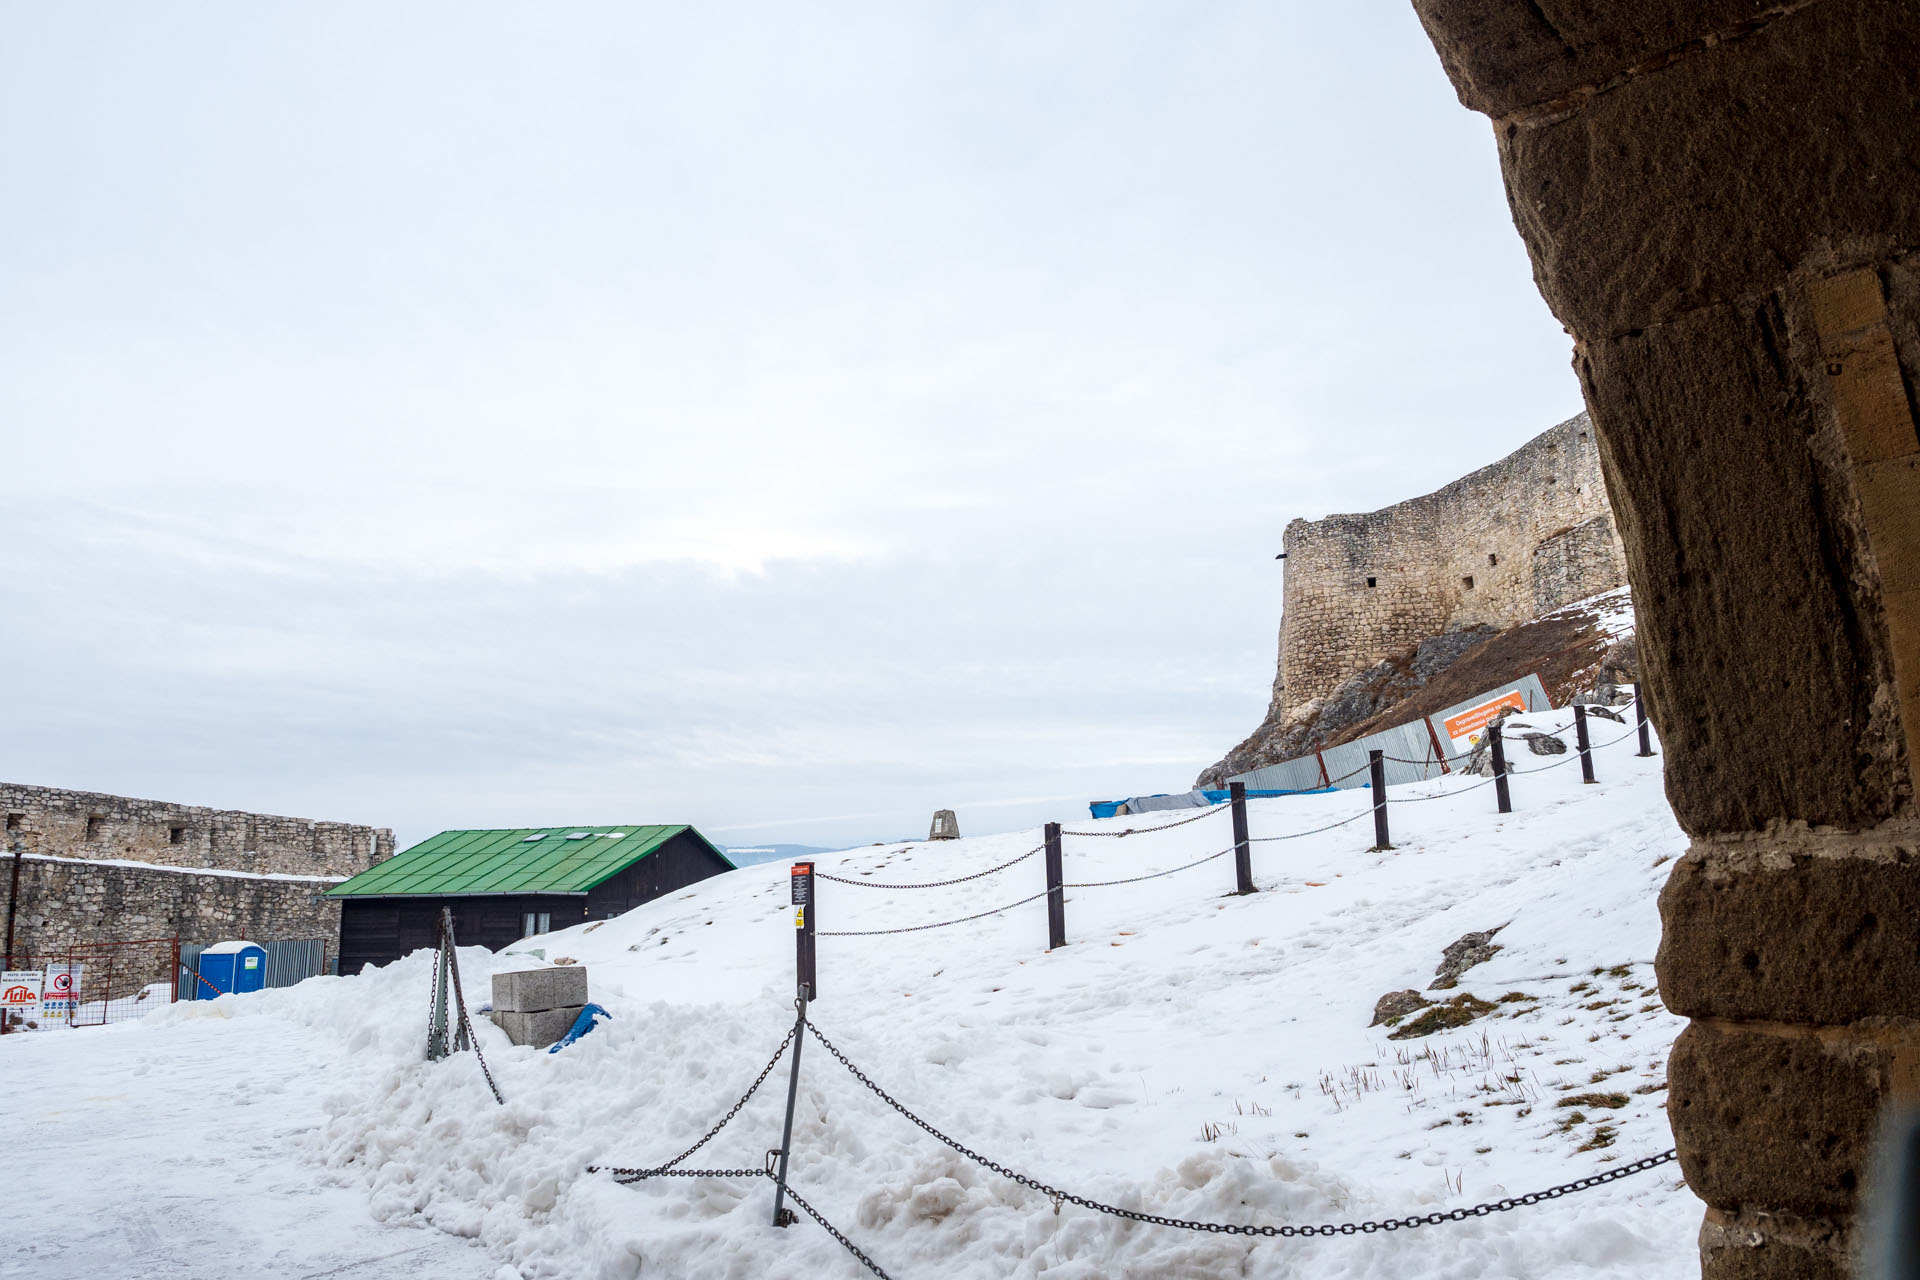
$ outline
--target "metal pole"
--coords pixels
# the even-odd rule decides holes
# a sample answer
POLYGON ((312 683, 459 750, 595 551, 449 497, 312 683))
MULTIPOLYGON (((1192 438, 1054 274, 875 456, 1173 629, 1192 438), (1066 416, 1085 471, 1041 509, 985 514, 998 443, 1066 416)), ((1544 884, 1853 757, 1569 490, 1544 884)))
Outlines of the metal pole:
POLYGON ((784 1199, 802 1051, 805 1039, 808 999, 803 993, 795 1000, 798 1016, 793 1039, 789 1091, 775 1177, 776 1191, 772 1220, 775 1227, 784 1227, 798 1220, 795 1214, 784 1208, 784 1199))
POLYGON ((443 917, 440 934, 440 944, 436 960, 437 970, 433 1012, 428 1047, 428 1061, 438 1061, 448 1056, 447 1015, 448 986, 450 981, 447 934, 443 910, 443 917))
POLYGON ((1639 745, 1638 756, 1643 757, 1650 757, 1655 754, 1650 745, 1649 722, 1643 685, 1635 685, 1635 704, 1639 745))
POLYGON ((1576 703, 1573 708, 1575 716, 1576 742, 1582 765, 1583 782, 1587 784, 1596 783, 1591 753, 1586 706, 1576 703))
POLYGON ((1488 728, 1491 735, 1491 752, 1499 814, 1507 814, 1512 812, 1503 739, 1502 726, 1497 720, 1488 728))
POLYGON ((1066 945, 1064 921, 1064 881, 1060 824, 1056 822, 1046 823, 1044 830, 1049 939, 1048 950, 1066 945))
POLYGON ((1250 863, 1250 845, 1246 799, 1246 788, 1244 782, 1229 782, 1229 788, 1232 811, 1231 818, 1235 848, 1237 887, 1236 892, 1243 895, 1255 892, 1250 863))
MULTIPOLYGON (((13 838, 13 888, 6 897, 6 968, 13 969, 13 915, 19 911, 19 861, 27 852, 27 847, 16 834, 13 838)), ((1645 732, 1642 728, 1642 741, 1645 741, 1645 732)))
POLYGON ((1370 784, 1373 796, 1373 808, 1376 843, 1374 847, 1376 851, 1391 849, 1389 834, 1386 786, 1384 772, 1384 755, 1382 750, 1369 750, 1370 784))

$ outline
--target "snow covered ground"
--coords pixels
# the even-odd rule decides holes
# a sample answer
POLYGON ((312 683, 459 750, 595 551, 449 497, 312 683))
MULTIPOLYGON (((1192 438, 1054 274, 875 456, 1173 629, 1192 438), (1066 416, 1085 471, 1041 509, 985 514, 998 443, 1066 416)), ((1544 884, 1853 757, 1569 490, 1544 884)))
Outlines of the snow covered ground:
MULTIPOLYGON (((1255 839, 1356 820, 1317 834, 1253 846, 1258 894, 1234 898, 1231 855, 1161 879, 1068 892, 1068 946, 1048 954, 1043 900, 949 929, 819 940, 818 1026, 879 1084, 928 1121, 1002 1163, 1081 1194, 1155 1213, 1236 1223, 1332 1222, 1432 1212, 1544 1188, 1665 1150, 1664 1057, 1679 1026, 1653 992, 1657 889, 1685 843, 1665 803, 1657 759, 1637 759, 1629 727, 1595 720, 1599 784, 1583 787, 1575 756, 1515 755, 1514 814, 1499 817, 1485 779, 1457 778, 1393 790, 1393 851, 1373 853, 1367 791, 1251 802, 1255 839), (1380 994, 1428 983, 1446 943, 1500 925, 1502 951, 1459 983, 1497 1009, 1467 1026, 1399 1042, 1367 1023, 1380 994)), ((514 1048, 484 1019, 478 1035, 507 1103, 495 1105, 472 1054, 421 1062, 431 972, 426 952, 364 976, 163 1009, 134 1025, 0 1040, 20 1185, 62 1198, 65 1230, 14 1236, 0 1273, 52 1277, 234 1274, 363 1277, 853 1277, 859 1265, 812 1222, 772 1229, 768 1181, 663 1179, 623 1187, 587 1165, 654 1165, 678 1153, 727 1112, 792 1024, 793 932, 785 863, 725 875, 621 917, 522 944, 588 965, 594 995, 616 1018, 559 1055, 514 1048)), ((1413 1231, 1314 1240, 1248 1239, 1147 1226, 1064 1205, 970 1164, 885 1107, 814 1043, 806 1044, 791 1176, 801 1194, 895 1277, 1587 1277, 1617 1280, 1691 1276, 1700 1210, 1671 1165, 1539 1206, 1413 1231)), ((952 888, 902 891, 822 884, 817 918, 824 931, 893 928, 979 912, 1044 888, 1040 857, 952 888)), ((1121 879, 1181 865, 1231 845, 1226 807, 1158 834, 1065 839, 1068 882, 1121 879)), ((825 855, 821 870, 882 881, 944 880, 1002 863, 1040 843, 1033 832, 825 855)), ((778 1142, 786 1063, 690 1167, 756 1167, 778 1142)), ((468 948, 460 956, 471 1003, 485 1000, 488 974, 539 961, 468 948)), ((1185 814, 1068 822, 1069 831, 1116 831, 1185 814)))

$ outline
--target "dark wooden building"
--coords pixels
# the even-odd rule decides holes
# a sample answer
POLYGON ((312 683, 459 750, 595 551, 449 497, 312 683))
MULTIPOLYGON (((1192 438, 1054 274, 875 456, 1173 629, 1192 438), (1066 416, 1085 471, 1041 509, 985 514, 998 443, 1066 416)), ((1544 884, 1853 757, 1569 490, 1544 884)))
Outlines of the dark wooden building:
POLYGON ((329 892, 341 902, 339 973, 348 975, 436 944, 441 909, 452 908, 457 942, 497 949, 528 937, 588 921, 608 919, 692 883, 735 868, 721 852, 690 826, 631 825, 507 830, 460 830, 443 832, 346 881, 329 892))

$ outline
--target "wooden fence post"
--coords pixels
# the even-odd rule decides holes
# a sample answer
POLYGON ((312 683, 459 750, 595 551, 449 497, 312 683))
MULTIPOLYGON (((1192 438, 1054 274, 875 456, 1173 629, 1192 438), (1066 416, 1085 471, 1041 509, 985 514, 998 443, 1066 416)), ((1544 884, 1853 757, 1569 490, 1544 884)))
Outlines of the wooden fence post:
POLYGON ((1573 708, 1575 717, 1576 742, 1581 761, 1583 782, 1587 784, 1596 783, 1592 759, 1586 706, 1576 703, 1573 708))
POLYGON ((1235 850, 1237 887, 1236 892, 1243 895, 1255 892, 1250 863, 1250 844, 1246 798, 1246 788, 1244 782, 1229 782, 1231 817, 1235 850))
POLYGON ((1370 785, 1373 795, 1373 808, 1376 842, 1374 849, 1378 851, 1391 849, 1388 824, 1387 797, 1384 769, 1384 755, 1382 750, 1369 750, 1370 785))
POLYGON ((1512 812, 1503 739, 1502 725, 1497 720, 1488 728, 1491 735, 1491 756, 1494 773, 1498 812, 1504 814, 1512 812))
POLYGON ((1060 823, 1050 822, 1045 825, 1045 862, 1047 881, 1047 896, 1049 941, 1048 950, 1066 945, 1064 922, 1064 882, 1060 823))

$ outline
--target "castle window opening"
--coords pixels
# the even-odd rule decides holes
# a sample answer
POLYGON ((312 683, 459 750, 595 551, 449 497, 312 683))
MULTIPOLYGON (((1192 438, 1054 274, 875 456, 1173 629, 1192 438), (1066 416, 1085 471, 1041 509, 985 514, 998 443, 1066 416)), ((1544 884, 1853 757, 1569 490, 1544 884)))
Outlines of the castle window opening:
POLYGON ((1498 562, 1497 553, 1488 553, 1487 561, 1490 567, 1497 566, 1498 562))
POLYGON ((85 839, 88 843, 94 841, 99 837, 104 820, 104 815, 97 813, 90 813, 87 819, 85 839))
POLYGON ((1465 590, 1473 590, 1475 583, 1473 575, 1465 575, 1462 580, 1465 590))
POLYGON ((172 846, 179 846, 184 845, 186 836, 186 827, 181 824, 170 824, 168 830, 168 843, 172 846))
POLYGON ((14 833, 22 830, 24 818, 24 813, 10 812, 6 815, 5 824, 5 830, 9 833, 14 833))
POLYGON ((1375 588, 1377 584, 1377 579, 1374 577, 1368 577, 1366 580, 1366 584, 1368 588, 1375 588))

